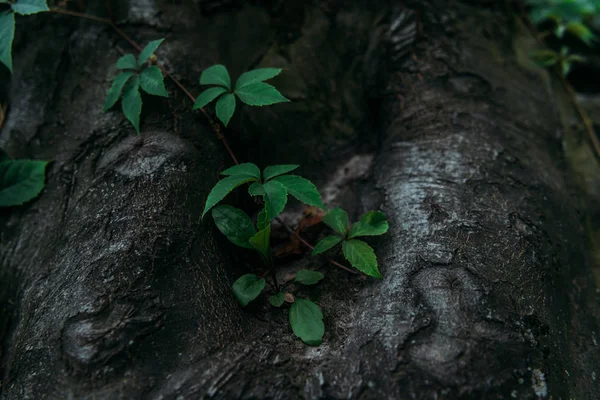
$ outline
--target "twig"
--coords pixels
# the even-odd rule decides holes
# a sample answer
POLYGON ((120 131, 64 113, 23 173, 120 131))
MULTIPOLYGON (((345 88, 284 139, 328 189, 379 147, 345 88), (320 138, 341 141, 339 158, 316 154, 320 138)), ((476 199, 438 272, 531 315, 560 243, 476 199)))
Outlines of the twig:
MULTIPOLYGON (((314 246, 313 246, 305 240, 295 231, 290 227, 283 221, 278 217, 274 218, 287 230, 301 242, 306 246, 312 250, 314 250, 314 246)), ((350 273, 354 274, 358 274, 357 272, 350 269, 339 263, 334 260, 327 258, 327 259, 331 264, 336 266, 350 273)))

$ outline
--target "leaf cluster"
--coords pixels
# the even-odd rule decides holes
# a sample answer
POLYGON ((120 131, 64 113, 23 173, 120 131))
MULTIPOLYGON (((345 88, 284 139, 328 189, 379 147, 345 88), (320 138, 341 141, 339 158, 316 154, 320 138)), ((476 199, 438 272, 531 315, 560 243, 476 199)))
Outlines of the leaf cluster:
POLYGON ((5 152, 0 149, 0 207, 8 207, 21 205, 37 197, 44 187, 45 177, 45 170, 48 163, 46 161, 26 160, 13 160, 9 159, 5 152))
POLYGON ((591 46, 597 38, 592 31, 587 25, 587 21, 600 13, 600 3, 596 0, 528 0, 527 3, 530 7, 530 18, 536 24, 540 24, 546 21, 552 21, 555 27, 554 34, 559 38, 563 38, 564 34, 568 32, 588 45, 591 46))
POLYGON ((563 46, 559 53, 549 49, 540 50, 532 54, 533 60, 540 66, 546 68, 557 66, 560 68, 560 72, 563 77, 566 77, 571 71, 573 63, 581 62, 585 62, 587 58, 574 54, 570 54, 568 48, 563 46))

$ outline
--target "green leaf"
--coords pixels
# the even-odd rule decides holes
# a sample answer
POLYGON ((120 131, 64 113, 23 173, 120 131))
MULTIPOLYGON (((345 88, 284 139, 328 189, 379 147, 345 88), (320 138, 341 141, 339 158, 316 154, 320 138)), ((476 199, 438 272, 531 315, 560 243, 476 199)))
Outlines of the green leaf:
POLYGON ((587 60, 587 58, 580 55, 574 54, 570 54, 566 59, 566 61, 571 62, 586 62, 587 60))
POLYGON ((266 211, 264 208, 258 213, 257 220, 257 228, 260 230, 264 229, 269 225, 270 221, 267 218, 266 211))
POLYGON ((12 74, 12 54, 11 52, 14 35, 15 25, 14 14, 10 12, 6 12, 0 15, 0 60, 9 70, 12 74))
POLYGON ((162 39, 154 40, 147 44, 140 54, 138 58, 138 66, 140 67, 149 59, 159 46, 164 40, 164 38, 162 39))
POLYGON ((271 265, 270 239, 271 226, 267 224, 266 228, 262 229, 249 239, 249 241, 253 248, 258 251, 266 265, 271 265))
POLYGON ((238 79, 236 83, 235 89, 238 90, 249 85, 267 80, 273 78, 281 73, 282 69, 276 68, 259 68, 245 73, 241 75, 238 79))
POLYGON ((284 175, 273 178, 272 182, 277 182, 283 185, 289 194, 305 204, 318 207, 323 209, 325 208, 322 202, 321 196, 316 187, 313 183, 306 179, 296 175, 284 175))
POLYGON ((15 13, 22 15, 28 15, 46 11, 49 11, 46 0, 18 0, 17 2, 11 5, 11 6, 15 13))
POLYGON ((137 69, 136 61, 134 56, 132 54, 128 54, 123 56, 117 60, 116 67, 119 69, 137 69))
POLYGON ((330 249, 338 244, 343 240, 340 236, 330 236, 326 237, 317 243, 312 253, 313 256, 317 255, 326 251, 330 249))
POLYGON ((345 258, 349 261, 351 265, 367 275, 381 279, 382 277, 378 269, 377 259, 373 249, 366 243, 359 240, 354 239, 352 240, 344 241, 342 247, 345 258))
POLYGON ((557 61, 559 57, 557 53, 551 50, 539 50, 532 55, 533 60, 540 66, 544 67, 548 67, 554 65, 557 61))
POLYGON ((248 182, 254 181, 257 179, 247 176, 242 175, 238 176, 230 176, 223 179, 218 182, 211 191, 208 196, 203 213, 202 214, 202 219, 208 211, 222 200, 228 194, 232 191, 239 186, 248 182))
POLYGON ((249 189, 249 194, 252 196, 262 195, 265 202, 265 207, 267 220, 270 221, 282 212, 287 202, 287 193, 284 187, 279 183, 274 181, 270 181, 262 185, 258 183, 252 184, 249 189))
POLYGON ((226 128, 235 110, 236 104, 235 95, 229 93, 219 97, 221 98, 217 101, 216 108, 216 114, 218 118, 222 121, 226 128))
POLYGON ((121 94, 122 90, 124 86, 127 82, 135 73, 128 71, 121 73, 115 78, 106 98, 104 106, 104 111, 108 111, 118 100, 121 94))
POLYGON ((290 324, 295 335, 301 339, 305 344, 316 346, 321 344, 324 333, 323 315, 319 307, 314 303, 309 300, 296 298, 290 309, 289 316, 290 324))
POLYGON ((225 65, 215 65, 208 68, 202 72, 200 80, 200 85, 217 85, 225 87, 230 91, 231 89, 231 81, 230 76, 225 65))
POLYGON ((593 33, 587 26, 582 23, 578 22, 572 22, 566 25, 566 30, 578 38, 589 46, 592 46, 592 41, 596 38, 593 33))
POLYGON ((260 181, 260 170, 255 164, 251 163, 243 163, 238 165, 231 167, 221 172, 221 175, 231 176, 232 175, 247 175, 255 178, 260 181))
POLYGON ((349 219, 347 213, 342 209, 338 207, 333 209, 326 214, 323 218, 323 222, 331 228, 336 232, 343 236, 346 235, 349 223, 349 219))
POLYGON ((267 181, 275 177, 292 171, 298 168, 300 166, 298 165, 278 165, 274 166, 269 166, 264 169, 263 173, 263 177, 265 181, 267 181))
POLYGON ((222 87, 213 87, 206 90, 199 95, 192 109, 197 109, 205 107, 208 104, 222 94, 227 92, 227 89, 222 87))
POLYGON ((122 110, 127 119, 131 122, 138 134, 140 133, 139 122, 140 124, 140 117, 142 106, 142 100, 139 91, 139 80, 137 75, 128 81, 123 91, 122 103, 122 110))
POLYGON ((242 102, 252 106, 262 106, 285 102, 291 101, 283 96, 271 85, 265 83, 259 82, 235 90, 235 94, 239 97, 242 102))
POLYGON ((239 303, 244 307, 248 305, 252 301, 258 297, 264 288, 266 283, 264 279, 260 278, 253 274, 246 274, 237 279, 234 283, 232 287, 235 296, 239 303))
POLYGON ((269 297, 269 302, 275 307, 281 307, 285 301, 285 293, 281 292, 280 292, 275 295, 269 297))
POLYGON ((227 205, 220 205, 212 209, 212 215, 218 229, 232 242, 240 247, 253 248, 249 243, 249 239, 257 233, 249 216, 241 210, 227 205))
POLYGON ((313 285, 317 283, 324 278, 324 275, 320 272, 308 270, 299 270, 296 275, 295 282, 305 285, 313 285))
POLYGON ((151 66, 142 70, 139 76, 139 80, 141 88, 147 93, 152 95, 164 97, 168 97, 168 93, 164 85, 164 78, 161 71, 159 67, 155 66, 151 66))
POLYGON ((0 163, 0 207, 6 207, 20 205, 38 196, 44 188, 46 161, 24 160, 13 160, 0 163))
POLYGON ((561 63, 561 72, 563 77, 565 77, 570 73, 572 66, 572 64, 567 60, 563 60, 561 63))
POLYGON ((377 211, 370 211, 361 216, 360 220, 352 225, 348 237, 350 239, 359 236, 376 236, 385 234, 389 228, 386 215, 384 213, 377 211))

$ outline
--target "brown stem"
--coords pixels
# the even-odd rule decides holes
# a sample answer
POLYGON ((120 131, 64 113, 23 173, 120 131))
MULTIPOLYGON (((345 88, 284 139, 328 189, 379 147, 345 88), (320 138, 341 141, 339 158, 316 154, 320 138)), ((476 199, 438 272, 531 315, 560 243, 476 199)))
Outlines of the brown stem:
MULTIPOLYGON (((274 218, 287 230, 301 242, 306 246, 312 250, 314 250, 314 246, 313 246, 305 240, 295 231, 290 227, 283 221, 278 217, 274 218)), ((334 260, 327 258, 328 262, 350 273, 354 274, 358 274, 357 272, 350 269, 339 263, 334 260)))

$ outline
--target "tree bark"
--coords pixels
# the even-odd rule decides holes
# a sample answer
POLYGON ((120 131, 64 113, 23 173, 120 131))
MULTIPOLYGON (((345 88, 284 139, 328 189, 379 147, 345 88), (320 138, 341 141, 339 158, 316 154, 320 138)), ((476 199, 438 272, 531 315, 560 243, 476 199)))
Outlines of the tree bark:
MULTIPOLYGON (((377 2, 273 2, 269 6, 231 1, 155 2, 135 0, 112 6, 121 27, 139 43, 167 36, 157 55, 196 95, 201 70, 217 62, 229 66, 233 77, 255 65, 287 68, 274 84, 294 102, 265 109, 242 108, 226 133, 240 159, 258 164, 301 163, 303 175, 316 180, 329 206, 343 205, 355 219, 366 210, 380 208, 390 216, 390 233, 374 243, 384 279, 378 282, 331 268, 320 286, 300 294, 316 299, 325 314, 326 333, 321 347, 308 347, 294 337, 287 321, 287 309, 273 309, 264 298, 242 311, 231 294, 231 284, 240 274, 261 270, 257 261, 225 240, 209 220, 199 220, 205 197, 230 159, 204 119, 177 88, 168 82, 169 100, 144 97, 142 135, 137 137, 118 109, 105 113, 101 109, 121 49, 130 52, 128 45, 107 26, 58 15, 41 15, 18 19, 8 113, 0 143, 13 158, 51 159, 45 192, 26 206, 0 211, 0 335, 3 339, 2 398, 184 398, 537 399, 600 399, 597 296, 588 261, 586 243, 555 128, 560 124, 553 101, 535 75, 520 67, 512 45, 513 18, 504 5, 437 1, 377 2)), ((88 12, 102 13, 105 2, 89 3, 88 12)), ((307 264, 310 258, 299 258, 292 265, 307 264)), ((284 217, 297 220, 298 208, 284 217)))

